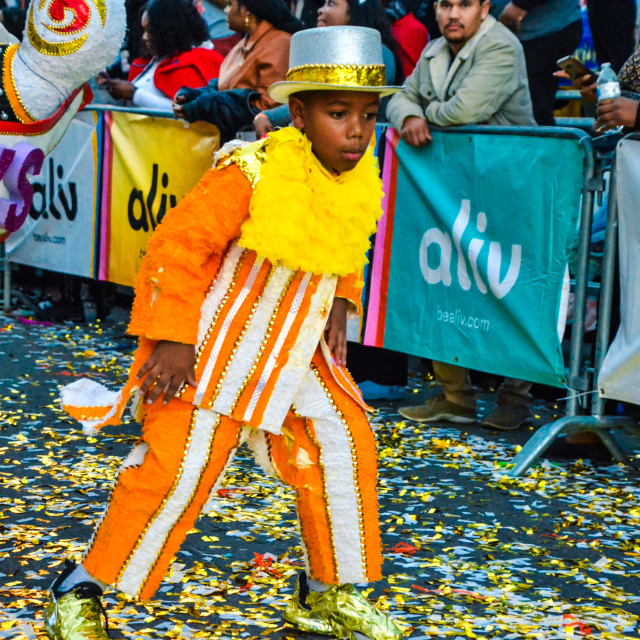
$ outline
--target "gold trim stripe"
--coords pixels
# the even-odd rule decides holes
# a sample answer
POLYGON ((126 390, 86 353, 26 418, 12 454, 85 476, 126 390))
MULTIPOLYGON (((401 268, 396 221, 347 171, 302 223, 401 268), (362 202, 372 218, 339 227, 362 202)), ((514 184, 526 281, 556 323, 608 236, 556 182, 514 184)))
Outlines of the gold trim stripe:
POLYGON ((34 5, 32 5, 28 18, 27 31, 29 39, 33 47, 40 53, 44 55, 60 57, 72 54, 81 49, 88 37, 88 32, 80 37, 68 42, 57 42, 59 43, 50 42, 41 37, 36 28, 34 17, 34 5))
MULTIPOLYGON (((259 305, 263 295, 277 267, 265 260, 260 266, 256 279, 259 277, 266 265, 269 268, 259 293, 255 298, 242 329, 235 341, 229 357, 221 373, 211 396, 209 403, 209 409, 212 409, 218 397, 224 383, 226 376, 245 335, 251 324, 256 311, 259 305)), ((239 392, 234 402, 234 407, 237 402, 241 392, 239 392)), ((238 311, 244 306, 244 301, 238 311)))
POLYGON ((286 80, 292 82, 308 82, 346 86, 358 86, 362 87, 379 86, 385 86, 385 65, 341 65, 319 64, 317 65, 304 65, 292 68, 287 72, 286 80))
POLYGON ((3 84, 6 95, 15 114, 22 124, 31 124, 37 121, 27 110, 22 103, 16 87, 13 72, 13 64, 15 56, 18 50, 19 45, 15 44, 10 46, 6 49, 3 68, 3 84))

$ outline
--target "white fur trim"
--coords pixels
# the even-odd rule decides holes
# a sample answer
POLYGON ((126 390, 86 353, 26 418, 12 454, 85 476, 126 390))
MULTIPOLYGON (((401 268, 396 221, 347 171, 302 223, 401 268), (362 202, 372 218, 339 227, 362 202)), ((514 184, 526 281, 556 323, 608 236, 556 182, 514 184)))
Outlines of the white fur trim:
POLYGON ((217 491, 221 488, 225 478, 227 468, 231 463, 239 446, 240 446, 246 442, 249 436, 249 431, 252 430, 248 427, 244 427, 241 431, 237 446, 230 451, 226 462, 212 488, 208 498, 201 511, 202 515, 216 510, 216 505, 219 504, 218 501, 217 491))
POLYGON ((142 465, 145 456, 149 449, 149 444, 143 441, 133 447, 126 459, 122 462, 121 470, 142 465))
POLYGON ((256 462, 266 473, 279 477, 279 474, 273 465, 271 458, 269 454, 269 449, 267 443, 267 437, 268 437, 264 431, 257 429, 247 427, 250 431, 249 436, 247 440, 247 444, 251 451, 256 462))
POLYGON ((91 407, 111 407, 110 411, 102 418, 98 420, 79 420, 83 428, 84 435, 91 436, 98 434, 98 427, 111 417, 117 412, 121 399, 121 395, 122 391, 118 392, 111 391, 99 383, 87 378, 82 378, 62 388, 60 398, 63 409, 67 406, 78 408, 87 407, 88 411, 91 407))
POLYGON ((117 400, 119 393, 111 391, 101 384, 87 378, 83 378, 63 387, 61 391, 61 398, 63 406, 84 407, 107 407, 112 405, 117 400))

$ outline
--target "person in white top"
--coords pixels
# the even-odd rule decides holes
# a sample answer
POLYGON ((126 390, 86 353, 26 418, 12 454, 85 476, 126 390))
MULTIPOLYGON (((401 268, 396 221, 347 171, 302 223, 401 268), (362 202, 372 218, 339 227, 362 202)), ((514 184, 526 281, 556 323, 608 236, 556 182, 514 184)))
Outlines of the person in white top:
POLYGON ((160 110, 171 110, 171 99, 182 86, 199 87, 206 85, 209 80, 217 77, 223 58, 213 47, 210 40, 206 23, 191 0, 151 0, 146 6, 141 18, 142 33, 142 43, 149 55, 133 60, 128 80, 112 79, 104 72, 98 76, 98 84, 106 89, 113 98, 138 107, 160 110))

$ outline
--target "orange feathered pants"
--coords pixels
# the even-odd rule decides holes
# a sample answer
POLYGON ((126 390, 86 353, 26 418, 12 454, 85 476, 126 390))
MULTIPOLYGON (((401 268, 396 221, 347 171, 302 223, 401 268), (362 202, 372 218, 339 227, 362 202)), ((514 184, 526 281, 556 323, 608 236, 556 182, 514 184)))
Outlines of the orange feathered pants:
POLYGON ((126 593, 144 598, 151 598, 160 584, 170 562, 223 477, 225 469, 242 440, 247 440, 259 463, 275 472, 281 480, 296 489, 298 514, 307 570, 311 577, 328 584, 371 582, 380 578, 382 563, 377 501, 377 455, 374 435, 363 409, 335 382, 319 350, 296 396, 281 433, 277 435, 247 427, 225 416, 176 400, 164 405, 158 403, 148 408, 141 439, 124 462, 105 514, 99 524, 83 560, 84 568, 95 577, 126 593))

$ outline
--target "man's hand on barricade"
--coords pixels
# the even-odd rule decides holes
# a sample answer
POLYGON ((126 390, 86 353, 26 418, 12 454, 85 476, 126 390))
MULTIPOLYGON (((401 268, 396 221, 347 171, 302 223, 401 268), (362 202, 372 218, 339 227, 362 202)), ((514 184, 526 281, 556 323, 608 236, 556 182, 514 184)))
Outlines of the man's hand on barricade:
POLYGON ((340 298, 335 298, 329 316, 325 332, 327 344, 337 364, 341 366, 346 366, 347 346, 346 332, 347 318, 347 300, 340 298))
POLYGON ((420 117, 414 116, 409 116, 404 120, 400 134, 402 140, 409 145, 414 147, 426 145, 433 140, 426 120, 420 117))
POLYGON ((196 354, 194 345, 180 343, 168 341, 159 341, 153 353, 140 369, 137 375, 138 380, 145 378, 140 389, 148 404, 152 404, 164 393, 164 405, 172 400, 185 383, 197 388, 195 376, 196 354))
POLYGON ((503 11, 499 17, 499 21, 512 31, 519 32, 521 27, 521 24, 527 14, 527 11, 516 6, 513 2, 509 2, 505 7, 503 11))
POLYGON ((621 126, 631 128, 635 126, 638 116, 638 111, 640 102, 624 97, 619 97, 614 99, 603 101, 598 103, 597 114, 598 118, 593 128, 598 132, 604 132, 621 126))

